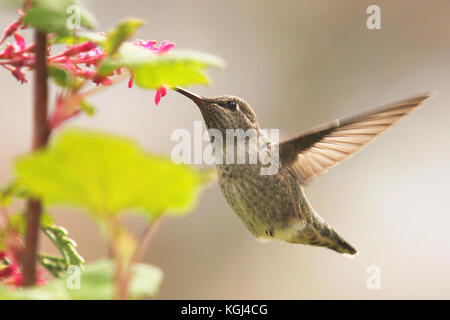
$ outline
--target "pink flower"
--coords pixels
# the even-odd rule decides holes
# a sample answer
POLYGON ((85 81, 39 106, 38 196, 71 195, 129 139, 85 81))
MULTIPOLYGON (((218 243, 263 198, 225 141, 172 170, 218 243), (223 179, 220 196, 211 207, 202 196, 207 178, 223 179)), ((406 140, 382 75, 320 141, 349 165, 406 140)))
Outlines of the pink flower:
POLYGON ((159 48, 153 48, 154 51, 161 54, 166 53, 168 53, 169 50, 175 47, 175 44, 170 42, 166 40, 160 44, 159 48))
POLYGON ((0 58, 5 59, 11 59, 14 55, 15 54, 15 50, 14 45, 11 44, 7 44, 5 49, 2 54, 1 52, 0 54, 0 58))
POLYGON ((14 32, 15 41, 17 45, 18 45, 21 50, 25 50, 26 44, 25 40, 20 34, 16 32, 15 34, 14 32))
MULTIPOLYGON (((105 86, 113 84, 111 77, 115 75, 119 75, 127 68, 121 67, 107 75, 100 75, 97 69, 101 62, 105 58, 105 53, 99 48, 97 43, 90 41, 86 41, 82 43, 69 46, 59 54, 50 57, 51 41, 48 48, 48 65, 52 65, 65 69, 73 76, 81 78, 85 80, 89 80, 96 84, 105 86)), ((29 70, 35 69, 35 44, 27 45, 25 39, 18 31, 26 27, 22 23, 22 19, 24 15, 22 11, 18 11, 19 15, 18 19, 7 27, 1 40, 0 44, 4 42, 7 37, 14 36, 15 42, 12 44, 7 44, 3 52, 0 52, 0 66, 8 70, 22 84, 28 82, 26 76, 24 66, 29 70)), ((53 129, 66 120, 74 116, 80 112, 78 104, 71 102, 63 102, 60 96, 55 104, 56 106, 49 123, 53 129)), ((158 47, 158 42, 154 40, 135 40, 134 45, 139 46, 155 54, 167 54, 171 49, 175 47, 175 44, 166 40, 161 42, 158 47)), ((162 97, 166 96, 167 88, 163 85, 156 90, 154 99, 155 105, 158 105, 162 97)), ((134 84, 134 76, 132 73, 127 85, 130 89, 134 84)), ((49 34, 48 37, 50 39, 56 35, 49 34)), ((71 88, 77 91, 79 88, 71 88)), ((71 100, 71 96, 65 98, 71 100)))
POLYGON ((25 26, 20 27, 22 23, 21 22, 24 16, 24 14, 22 10, 18 8, 17 12, 19 16, 17 20, 9 25, 4 31, 4 34, 1 40, 0 41, 0 45, 9 37, 12 35, 21 27, 21 29, 25 29, 27 27, 25 26))
MULTIPOLYGON (((16 287, 22 286, 23 282, 23 276, 16 258, 12 255, 9 255, 5 252, 0 252, 1 261, 5 259, 10 263, 0 269, 0 283, 8 285, 12 285, 16 287)), ((47 282, 43 276, 44 273, 42 269, 38 269, 36 273, 36 281, 38 285, 43 285, 47 282)))
POLYGON ((110 85, 114 83, 109 77, 113 75, 100 76, 95 69, 83 69, 80 65, 84 64, 88 68, 92 65, 97 67, 105 55, 101 50, 97 48, 97 44, 88 41, 81 44, 69 47, 65 51, 58 55, 48 59, 52 63, 63 67, 74 75, 91 81, 98 85, 110 85))
POLYGON ((49 121, 49 127, 52 129, 59 127, 62 123, 71 118, 75 116, 81 112, 81 110, 76 99, 71 99, 73 100, 68 99, 62 95, 58 95, 56 99, 55 108, 51 117, 49 121))
MULTIPOLYGON (((0 280, 3 280, 3 283, 8 285, 12 285, 16 287, 21 287, 23 284, 23 274, 20 270, 19 266, 15 263, 14 263, 10 265, 1 270, 0 271, 0 280)), ((40 269, 36 271, 36 284, 39 285, 43 285, 47 282, 43 276, 44 273, 42 269, 40 269)))
POLYGON ((17 266, 14 264, 10 265, 9 265, 0 270, 0 280, 3 279, 5 279, 15 275, 16 274, 17 266))
POLYGON ((134 83, 134 77, 135 76, 131 75, 128 82, 128 88, 132 88, 132 87, 134 83))
POLYGON ((156 106, 158 105, 161 99, 161 98, 165 96, 167 92, 167 90, 165 86, 163 86, 156 90, 154 101, 156 106))
POLYGON ((11 280, 11 284, 12 284, 17 287, 18 287, 22 286, 23 282, 23 274, 19 272, 16 272, 12 275, 11 280))
POLYGON ((104 58, 105 54, 100 50, 99 51, 98 47, 87 52, 81 53, 79 53, 77 57, 73 60, 72 61, 77 64, 85 64, 88 68, 92 64, 96 66, 99 64, 100 60, 104 58))
MULTIPOLYGON (((156 48, 157 41, 151 40, 147 41, 141 40, 135 40, 134 45, 140 46, 150 50, 156 54, 167 54, 171 49, 175 47, 175 44, 166 40, 161 42, 160 46, 156 48)), ((167 88, 165 86, 161 86, 160 88, 156 90, 154 101, 156 106, 160 103, 161 98, 165 96, 167 92, 167 88)), ((128 82, 128 88, 132 88, 134 81, 134 77, 132 74, 128 82)))
POLYGON ((64 56, 68 57, 69 56, 73 56, 83 52, 87 52, 97 48, 97 44, 93 42, 87 41, 86 42, 79 44, 71 46, 70 46, 58 56, 64 56))
POLYGON ((20 19, 21 21, 21 17, 19 20, 14 22, 7 27, 4 32, 4 34, 1 40, 0 41, 0 45, 9 37, 15 33, 19 28, 21 24, 20 19))
POLYGON ((75 66, 70 66, 72 72, 76 75, 81 77, 85 79, 93 79, 96 74, 96 71, 94 70, 84 70, 79 68, 73 67, 75 66))
POLYGON ((134 42, 134 45, 141 46, 147 49, 154 49, 152 48, 156 45, 157 41, 151 40, 146 41, 142 40, 139 39, 134 42))
POLYGON ((34 67, 35 59, 30 53, 34 47, 32 46, 26 49, 26 42, 22 35, 17 32, 21 26, 21 21, 23 17, 23 12, 20 10, 18 10, 19 16, 18 20, 9 25, 5 30, 3 37, 0 41, 0 45, 10 36, 14 35, 15 43, 13 44, 7 44, 3 52, 0 53, 0 58, 6 60, 1 62, 0 65, 11 72, 11 73, 19 82, 23 83, 28 82, 26 78, 26 74, 22 69, 23 66, 29 67, 34 67))
POLYGON ((135 45, 143 47, 152 51, 155 53, 159 53, 163 54, 164 53, 168 53, 169 50, 175 47, 175 44, 166 40, 162 41, 159 47, 156 47, 157 41, 151 40, 146 41, 142 40, 136 40, 134 43, 135 45))
POLYGON ((21 84, 29 82, 28 81, 26 78, 26 75, 24 71, 22 70, 20 66, 16 66, 12 71, 12 74, 21 84))
POLYGON ((37 270, 37 275, 36 284, 40 286, 41 286, 46 284, 46 280, 43 276, 44 273, 42 269, 38 269, 40 270, 37 270))
POLYGON ((106 76, 101 76, 97 74, 92 78, 92 81, 98 85, 103 85, 108 86, 113 84, 114 83, 111 79, 106 76))

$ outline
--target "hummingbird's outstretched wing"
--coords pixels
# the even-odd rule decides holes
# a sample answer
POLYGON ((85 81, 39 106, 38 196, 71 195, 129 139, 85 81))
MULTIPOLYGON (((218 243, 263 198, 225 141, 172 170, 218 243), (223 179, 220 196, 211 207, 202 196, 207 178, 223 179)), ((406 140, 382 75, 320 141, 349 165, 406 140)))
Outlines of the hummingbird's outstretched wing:
POLYGON ((303 185, 317 175, 326 172, 328 168, 334 166, 359 150, 366 144, 373 140, 376 136, 386 130, 409 113, 420 106, 424 101, 430 97, 433 93, 426 93, 396 103, 368 110, 363 113, 350 117, 323 124, 280 143, 279 146, 280 160, 282 165, 290 167, 303 185))

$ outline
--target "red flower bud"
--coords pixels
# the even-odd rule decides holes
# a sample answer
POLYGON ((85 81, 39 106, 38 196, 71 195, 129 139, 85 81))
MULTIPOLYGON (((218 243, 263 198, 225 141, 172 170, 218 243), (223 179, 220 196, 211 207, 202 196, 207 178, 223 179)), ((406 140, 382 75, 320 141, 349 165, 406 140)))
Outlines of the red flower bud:
POLYGON ((93 42, 88 41, 80 44, 68 47, 61 55, 62 56, 73 56, 78 54, 82 52, 86 52, 95 49, 97 46, 97 44, 93 42))
POLYGON ((21 24, 20 20, 16 21, 11 24, 5 29, 3 38, 0 41, 0 46, 6 39, 7 38, 12 35, 17 31, 21 24))
POLYGON ((26 75, 24 71, 20 69, 22 68, 18 66, 13 69, 12 74, 21 84, 26 83, 29 81, 26 79, 26 75))
POLYGON ((10 265, 0 270, 0 279, 2 279, 10 277, 14 273, 14 269, 12 265, 10 265))
POLYGON ((128 88, 132 88, 134 83, 134 77, 132 76, 130 76, 128 83, 128 88))
POLYGON ((26 44, 25 40, 20 34, 16 32, 15 34, 14 32, 15 41, 17 45, 18 45, 21 50, 25 50, 26 44))
POLYGON ((163 86, 156 90, 154 101, 156 106, 158 105, 161 99, 161 98, 165 96, 167 92, 167 90, 165 86, 163 86))
POLYGON ((15 50, 14 46, 12 44, 8 44, 3 52, 4 53, 0 53, 0 58, 6 59, 10 59, 14 56, 15 50))

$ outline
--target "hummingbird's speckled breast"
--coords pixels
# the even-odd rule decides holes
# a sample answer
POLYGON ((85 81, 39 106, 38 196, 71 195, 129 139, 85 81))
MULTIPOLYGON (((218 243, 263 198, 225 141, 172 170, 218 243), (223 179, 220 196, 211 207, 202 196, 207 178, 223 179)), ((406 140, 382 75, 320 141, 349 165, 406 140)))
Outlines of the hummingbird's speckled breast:
POLYGON ((279 239, 288 241, 302 230, 312 210, 308 203, 298 182, 287 169, 280 167, 278 173, 271 175, 261 175, 260 171, 261 165, 255 164, 218 164, 217 169, 220 188, 231 208, 235 211, 249 231, 256 237, 264 239, 279 239))

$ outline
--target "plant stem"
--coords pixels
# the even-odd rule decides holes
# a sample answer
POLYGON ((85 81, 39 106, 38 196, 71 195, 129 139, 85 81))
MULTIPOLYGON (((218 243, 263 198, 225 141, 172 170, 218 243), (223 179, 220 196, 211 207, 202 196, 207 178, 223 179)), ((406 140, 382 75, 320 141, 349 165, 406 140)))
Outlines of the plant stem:
POLYGON ((137 263, 142 259, 148 246, 153 238, 160 224, 161 220, 162 219, 158 217, 156 220, 149 224, 143 234, 139 242, 131 260, 131 264, 130 265, 137 263))
POLYGON ((1 225, 0 226, 5 229, 8 227, 9 221, 9 216, 8 211, 6 207, 0 207, 0 214, 3 221, 1 225))
MULTIPOLYGON (((46 61, 47 57, 47 36, 45 33, 35 30, 36 56, 36 67, 34 75, 34 94, 33 119, 33 133, 32 152, 36 151, 46 146, 50 134, 50 130, 47 123, 48 115, 48 108, 47 65, 46 61)), ((36 282, 36 263, 39 238, 40 218, 42 211, 42 205, 41 201, 37 199, 29 198, 26 205, 26 219, 25 244, 22 261, 23 267, 23 286, 33 286, 36 282)))
POLYGON ((161 220, 160 215, 155 220, 148 225, 140 239, 130 260, 125 266, 125 270, 121 269, 120 270, 121 275, 116 277, 116 285, 117 287, 116 298, 122 300, 127 298, 129 286, 133 275, 133 266, 141 260, 146 250, 157 230, 161 220))

